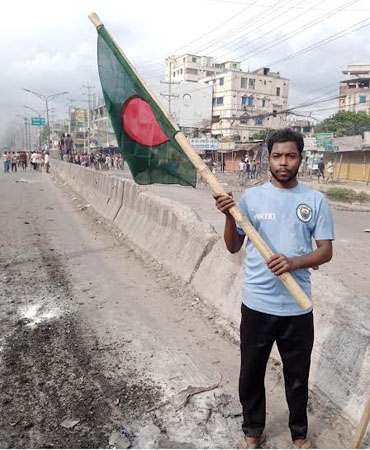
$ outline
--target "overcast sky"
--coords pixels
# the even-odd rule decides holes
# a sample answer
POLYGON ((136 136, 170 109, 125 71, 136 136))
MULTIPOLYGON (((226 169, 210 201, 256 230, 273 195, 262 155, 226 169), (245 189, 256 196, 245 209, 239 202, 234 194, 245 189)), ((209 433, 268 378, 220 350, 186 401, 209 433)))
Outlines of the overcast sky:
MULTIPOLYGON (((86 16, 94 10, 118 43, 139 71, 149 83, 155 83, 164 78, 164 58, 170 55, 178 56, 187 52, 215 57, 221 62, 231 59, 241 61, 244 70, 253 70, 265 65, 290 80, 289 106, 295 106, 310 100, 331 98, 338 95, 338 83, 348 64, 359 62, 370 63, 370 0, 155 0, 104 0, 22 1, 12 0, 2 10, 0 55, 1 61, 0 84, 0 139, 10 127, 18 128, 22 121, 17 115, 30 117, 35 115, 22 106, 27 105, 41 112, 45 111, 45 104, 35 96, 21 90, 25 88, 47 95, 67 91, 68 95, 57 98, 49 107, 55 108, 52 119, 65 118, 70 98, 75 106, 86 106, 82 85, 90 84, 95 87, 95 92, 100 93, 96 59, 96 31, 86 16), (322 41, 340 36, 346 35, 327 44, 283 61, 278 61, 322 41)), ((304 112, 311 111, 315 117, 323 117, 335 113, 336 100, 299 109, 304 112)))

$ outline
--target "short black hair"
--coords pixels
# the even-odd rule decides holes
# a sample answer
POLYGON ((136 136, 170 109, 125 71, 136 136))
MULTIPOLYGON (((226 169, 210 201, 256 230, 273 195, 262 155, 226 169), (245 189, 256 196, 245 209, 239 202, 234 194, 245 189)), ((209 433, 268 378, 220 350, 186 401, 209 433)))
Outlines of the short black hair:
POLYGON ((272 148, 275 143, 291 142, 295 142, 298 150, 301 155, 304 147, 304 142, 302 134, 293 130, 289 128, 285 128, 276 131, 272 134, 268 140, 267 145, 269 154, 271 154, 272 148))

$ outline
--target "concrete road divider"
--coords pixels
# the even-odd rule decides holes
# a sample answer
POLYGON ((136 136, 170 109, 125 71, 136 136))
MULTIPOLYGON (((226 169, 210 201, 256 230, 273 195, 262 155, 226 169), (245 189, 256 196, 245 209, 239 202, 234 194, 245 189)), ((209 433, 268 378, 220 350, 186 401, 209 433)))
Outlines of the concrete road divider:
POLYGON ((142 191, 139 187, 129 180, 125 180, 123 200, 122 206, 114 222, 130 240, 146 251, 169 270, 187 282, 191 280, 205 255, 207 255, 219 237, 212 227, 202 222, 196 214, 188 207, 173 201, 156 196, 151 193, 142 191))

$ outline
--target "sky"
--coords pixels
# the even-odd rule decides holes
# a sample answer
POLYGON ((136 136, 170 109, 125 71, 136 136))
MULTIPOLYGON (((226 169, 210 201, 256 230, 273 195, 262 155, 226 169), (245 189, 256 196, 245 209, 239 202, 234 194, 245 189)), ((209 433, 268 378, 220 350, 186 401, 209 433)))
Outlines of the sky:
POLYGON ((100 87, 96 58, 96 31, 87 16, 91 12, 96 12, 110 33, 149 84, 156 85, 164 78, 165 58, 172 55, 180 56, 185 53, 212 56, 219 62, 230 60, 241 61, 243 70, 254 70, 265 65, 289 80, 289 108, 315 101, 315 105, 299 107, 297 111, 319 120, 336 112, 338 101, 317 102, 338 96, 339 82, 348 64, 370 63, 370 0, 134 0, 88 0, 39 1, 12 0, 2 11, 0 58, 0 144, 5 145, 11 130, 21 130, 23 118, 37 115, 23 105, 33 108, 44 116, 45 102, 22 89, 28 89, 46 96, 63 92, 69 93, 55 98, 51 103, 51 120, 66 119, 69 105, 87 107, 86 85, 92 86, 91 91, 100 96, 100 87))

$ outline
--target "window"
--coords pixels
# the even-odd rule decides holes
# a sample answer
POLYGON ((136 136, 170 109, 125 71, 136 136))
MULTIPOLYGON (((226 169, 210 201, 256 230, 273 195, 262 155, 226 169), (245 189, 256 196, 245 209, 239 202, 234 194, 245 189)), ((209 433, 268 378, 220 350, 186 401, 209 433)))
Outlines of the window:
POLYGON ((242 105, 246 105, 247 103, 247 98, 248 97, 244 96, 242 98, 242 105))
POLYGON ((174 70, 173 75, 174 78, 176 76, 176 72, 174 70))
POLYGON ((255 125, 263 125, 263 119, 261 118, 255 118, 255 125))
POLYGON ((219 86, 224 85, 224 78, 220 78, 219 81, 219 85, 221 85, 219 86))
POLYGON ((212 71, 206 71, 206 75, 207 77, 215 75, 214 74, 214 72, 212 71))
POLYGON ((266 80, 264 80, 264 85, 266 85, 266 80))
POLYGON ((277 110, 273 110, 273 117, 277 117, 277 110))
POLYGON ((180 71, 180 74, 183 74, 183 69, 181 67, 180 71))
POLYGON ((197 58, 196 57, 192 57, 192 62, 196 63, 197 62, 197 58))
POLYGON ((186 73, 188 74, 192 74, 196 75, 198 74, 198 70, 197 69, 187 68, 186 69, 186 73))
POLYGON ((262 99, 262 107, 265 107, 266 105, 266 100, 264 99, 262 99))
POLYGON ((247 105, 249 106, 253 106, 254 104, 254 98, 253 96, 249 96, 248 98, 247 105))
POLYGON ((277 87, 276 90, 276 96, 280 96, 280 87, 277 87))
POLYGON ((250 77, 249 82, 249 89, 255 89, 255 79, 251 79, 250 77))
POLYGON ((240 124, 247 124, 248 122, 248 118, 244 117, 240 117, 240 124))
POLYGON ((359 103, 366 103, 366 96, 362 95, 360 95, 359 98, 359 103))
POLYGON ((248 84, 246 83, 248 83, 248 79, 246 78, 241 78, 241 88, 243 89, 247 89, 248 84))
POLYGON ((216 100, 216 104, 219 105, 223 105, 223 97, 217 97, 216 100))

